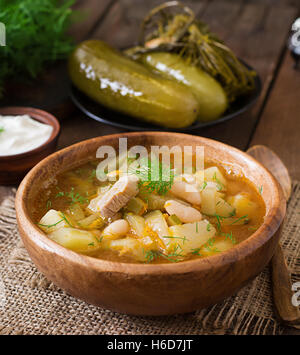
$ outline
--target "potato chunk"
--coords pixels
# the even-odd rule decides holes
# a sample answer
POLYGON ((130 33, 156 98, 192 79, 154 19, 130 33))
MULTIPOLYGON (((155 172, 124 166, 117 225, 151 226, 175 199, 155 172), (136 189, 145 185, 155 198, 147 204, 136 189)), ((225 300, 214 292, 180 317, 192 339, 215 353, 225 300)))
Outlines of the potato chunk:
POLYGON ((205 181, 207 181, 214 182, 218 184, 218 190, 220 191, 224 191, 226 190, 227 182, 225 178, 221 172, 218 167, 211 167, 204 170, 204 177, 205 181))
POLYGON ((170 240, 164 237, 169 235, 169 229, 166 221, 161 211, 157 210, 149 213, 145 216, 145 221, 148 226, 155 232, 164 243, 166 245, 170 244, 170 240))
POLYGON ((236 216, 238 217, 247 216, 248 219, 255 218, 255 217, 257 213, 257 209, 258 207, 256 203, 251 200, 249 194, 247 193, 240 193, 236 195, 228 197, 227 202, 231 204, 236 210, 236 216))
POLYGON ((234 247, 234 243, 229 239, 224 237, 216 237, 218 238, 213 238, 211 245, 208 243, 202 246, 199 252, 200 256, 210 256, 230 249, 234 247))
POLYGON ((114 240, 109 241, 108 247, 113 250, 115 250, 119 252, 120 256, 123 255, 129 255, 133 256, 135 260, 141 261, 145 261, 146 259, 144 245, 140 240, 130 237, 126 237, 126 238, 114 240))
POLYGON ((132 213, 126 213, 124 217, 125 219, 129 224, 132 232, 139 237, 142 237, 144 234, 145 225, 145 221, 143 217, 132 213))
POLYGON ((201 206, 201 212, 208 215, 212 215, 216 214, 216 206, 217 190, 215 185, 207 185, 201 192, 202 201, 201 206))
POLYGON ((164 204, 168 198, 166 196, 162 196, 158 195, 153 192, 152 193, 148 193, 147 191, 140 190, 139 194, 138 195, 143 201, 147 203, 147 210, 150 211, 163 209, 164 204))
POLYGON ((234 216, 235 214, 235 208, 232 206, 227 202, 223 199, 218 197, 216 199, 216 214, 220 215, 218 216, 227 217, 234 216))
POLYGON ((211 238, 215 236, 216 232, 215 228, 206 220, 202 221, 193 223, 188 223, 186 224, 173 226, 169 228, 171 237, 170 240, 171 241, 168 247, 168 251, 172 251, 172 247, 173 248, 179 245, 179 250, 182 255, 186 255, 193 252, 193 250, 199 248, 211 238))
POLYGON ((48 234, 63 227, 70 227, 70 226, 64 218, 64 215, 59 211, 52 209, 51 209, 42 217, 38 224, 38 225, 42 230, 48 234))
POLYGON ((90 232, 73 228, 61 228, 56 230, 49 234, 50 239, 67 248, 80 253, 84 253, 96 250, 100 248, 100 244, 96 237, 90 232))

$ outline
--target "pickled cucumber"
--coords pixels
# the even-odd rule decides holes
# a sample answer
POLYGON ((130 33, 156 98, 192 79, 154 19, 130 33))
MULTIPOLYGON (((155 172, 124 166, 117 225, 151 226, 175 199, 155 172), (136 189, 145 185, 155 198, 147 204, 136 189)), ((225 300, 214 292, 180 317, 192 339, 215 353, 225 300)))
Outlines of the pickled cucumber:
POLYGON ((80 43, 71 55, 69 61, 69 74, 74 85, 89 97, 105 106, 146 121, 166 127, 175 128, 179 128, 191 125, 197 118, 199 111, 199 105, 197 100, 191 90, 186 86, 175 81, 164 78, 143 65, 128 58, 102 41, 94 40, 91 40, 80 43))
POLYGON ((228 105, 228 101, 225 92, 219 83, 211 76, 197 67, 189 64, 177 54, 164 52, 152 52, 154 53, 144 54, 139 58, 141 62, 165 76, 166 78, 170 78, 186 85, 191 88, 199 103, 199 108, 198 119, 201 121, 208 121, 215 120, 223 114, 228 105))

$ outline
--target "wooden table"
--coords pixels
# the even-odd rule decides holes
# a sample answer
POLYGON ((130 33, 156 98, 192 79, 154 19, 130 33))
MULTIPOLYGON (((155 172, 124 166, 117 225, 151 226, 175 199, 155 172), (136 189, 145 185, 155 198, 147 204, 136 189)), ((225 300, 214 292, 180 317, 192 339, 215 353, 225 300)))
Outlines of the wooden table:
MULTIPOLYGON (((208 23, 213 31, 219 35, 237 54, 257 70, 263 80, 263 90, 260 98, 252 110, 232 120, 218 125, 193 132, 194 134, 216 139, 244 150, 255 144, 263 144, 273 149, 282 159, 287 166, 293 179, 300 179, 300 70, 293 69, 293 63, 290 55, 286 48, 287 36, 292 23, 299 14, 300 0, 190 0, 184 2, 194 9, 200 19, 208 23)), ((59 148, 93 137, 120 132, 121 130, 100 123, 86 117, 73 106, 68 97, 68 86, 65 62, 48 69, 31 88, 17 87, 8 88, 6 104, 30 105, 51 111, 61 120, 62 130, 59 143, 59 148)), ((137 38, 139 24, 149 10, 163 1, 157 0, 79 0, 74 7, 81 13, 82 21, 73 26, 71 33, 78 42, 88 38, 99 38, 119 48, 131 45, 137 38)))
MULTIPOLYGON (((300 70, 294 70, 291 57, 286 48, 287 35, 293 21, 299 14, 300 4, 298 0, 190 0, 184 2, 193 8, 199 18, 208 23, 213 31, 219 35, 237 54, 257 70, 263 80, 263 90, 260 98, 252 110, 230 121, 218 125, 192 132, 194 134, 216 139, 244 150, 254 144, 265 144, 274 150, 284 161, 294 179, 300 179, 300 70)), ((51 68, 30 88, 14 87, 8 90, 9 103, 29 105, 46 109, 55 113, 61 121, 62 129, 58 147, 61 148, 82 140, 97 136, 120 132, 120 129, 101 124, 86 117, 75 108, 68 98, 67 77, 64 62, 51 68)), ((136 41, 140 22, 147 12, 163 0, 78 0, 75 7, 80 12, 81 22, 72 27, 71 34, 79 41, 89 38, 101 39, 117 47, 125 47, 136 41)))

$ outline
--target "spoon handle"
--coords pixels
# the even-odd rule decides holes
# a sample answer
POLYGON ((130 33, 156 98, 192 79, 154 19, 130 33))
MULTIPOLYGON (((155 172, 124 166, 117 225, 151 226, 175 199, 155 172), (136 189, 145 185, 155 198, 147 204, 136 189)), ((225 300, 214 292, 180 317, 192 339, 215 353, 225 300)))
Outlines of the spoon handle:
MULTIPOLYGON (((292 288, 292 284, 289 270, 285 260, 283 251, 280 243, 279 243, 272 258, 271 263, 272 287, 274 304, 277 314, 281 321, 287 325, 300 329, 300 315, 299 308, 292 304, 292 299, 293 295, 292 288)), ((264 146, 252 146, 247 152, 247 153, 253 157, 266 167, 275 177, 281 186, 283 190, 286 199, 289 199, 291 191, 291 179, 285 166, 278 156, 270 149, 264 146)), ((281 237, 282 229, 282 224, 277 232, 281 237)))
POLYGON ((292 285, 289 271, 287 266, 282 248, 279 243, 272 258, 271 262, 272 282, 273 298, 277 314, 284 324, 300 329, 300 313, 298 307, 292 305, 292 300, 293 294, 292 289, 292 285))

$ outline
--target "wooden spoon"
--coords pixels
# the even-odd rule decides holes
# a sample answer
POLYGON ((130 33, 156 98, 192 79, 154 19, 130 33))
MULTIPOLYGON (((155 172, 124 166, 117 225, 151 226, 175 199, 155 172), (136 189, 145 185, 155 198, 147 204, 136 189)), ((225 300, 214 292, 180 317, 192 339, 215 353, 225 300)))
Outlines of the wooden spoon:
MULTIPOLYGON (((291 301, 293 294, 290 273, 286 264, 283 251, 280 242, 271 261, 273 298, 277 313, 281 321, 287 325, 300 329, 300 315, 299 308, 294 306, 291 301)), ((291 180, 287 169, 278 156, 270 149, 261 145, 257 145, 250 148, 247 153, 253 157, 266 167, 274 176, 280 184, 283 190, 284 195, 287 201, 289 200, 291 193, 291 180)), ((282 224, 277 233, 281 234, 282 224)))

